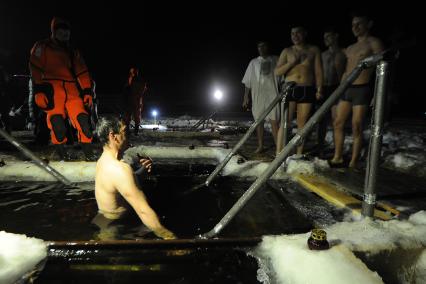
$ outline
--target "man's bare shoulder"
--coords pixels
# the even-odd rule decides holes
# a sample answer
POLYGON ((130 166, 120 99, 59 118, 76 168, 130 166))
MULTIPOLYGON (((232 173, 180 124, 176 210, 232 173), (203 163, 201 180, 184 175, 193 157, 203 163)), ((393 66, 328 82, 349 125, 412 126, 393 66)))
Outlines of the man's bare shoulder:
POLYGON ((378 37, 370 36, 367 38, 367 41, 370 43, 382 43, 382 42, 378 37))
POLYGON ((113 169, 117 175, 122 176, 127 176, 130 174, 132 174, 132 169, 130 165, 123 161, 117 161, 112 165, 113 169))
POLYGON ((115 159, 111 159, 104 157, 102 157, 98 160, 97 165, 97 172, 102 172, 102 174, 116 176, 125 174, 132 171, 131 166, 123 161, 120 161, 115 159))
POLYGON ((288 54, 290 52, 291 48, 292 47, 288 47, 284 48, 281 52, 281 56, 284 55, 288 54))
POLYGON ((357 44, 357 42, 356 42, 352 44, 343 49, 345 53, 347 53, 351 51, 357 44))
POLYGON ((383 44, 382 40, 381 40, 378 38, 373 36, 369 36, 367 40, 368 40, 368 44, 374 49, 383 49, 383 44))

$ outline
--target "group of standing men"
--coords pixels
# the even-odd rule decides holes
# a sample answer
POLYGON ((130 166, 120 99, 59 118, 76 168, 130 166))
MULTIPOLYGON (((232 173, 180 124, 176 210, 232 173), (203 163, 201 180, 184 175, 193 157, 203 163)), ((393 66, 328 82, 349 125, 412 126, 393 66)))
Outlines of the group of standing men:
MULTIPOLYGON (((296 112, 296 122, 298 130, 303 128, 311 114, 315 105, 321 105, 358 64, 363 59, 371 55, 379 53, 383 50, 382 42, 369 33, 373 23, 369 17, 362 15, 354 15, 352 19, 352 34, 357 38, 357 42, 344 49, 340 48, 338 42, 339 33, 332 29, 324 30, 324 42, 327 50, 321 53, 319 47, 307 43, 307 30, 301 26, 294 26, 291 30, 291 38, 293 45, 284 49, 279 58, 269 54, 267 42, 258 42, 258 48, 259 56, 250 62, 242 81, 245 86, 245 92, 243 102, 243 109, 248 107, 251 94, 253 118, 258 119, 261 114, 278 94, 278 83, 281 79, 287 82, 295 82, 296 86, 290 92, 286 99, 288 103, 289 113, 288 121, 292 121, 296 112)), ((347 166, 356 168, 362 146, 362 127, 372 96, 370 81, 373 76, 373 68, 362 71, 359 76, 345 92, 338 103, 332 107, 331 115, 333 124, 335 150, 333 158, 329 161, 329 165, 337 167, 344 165, 343 157, 344 125, 352 111, 352 127, 353 143, 351 160, 347 166)), ((270 121, 277 154, 283 149, 283 126, 279 125, 280 109, 279 104, 265 118, 270 121)), ((327 119, 319 123, 318 140, 319 147, 323 147, 326 131, 327 119)), ((258 146, 256 152, 264 151, 263 138, 264 126, 262 122, 257 130, 258 146)), ((303 156, 303 142, 297 147, 297 156, 303 156)))

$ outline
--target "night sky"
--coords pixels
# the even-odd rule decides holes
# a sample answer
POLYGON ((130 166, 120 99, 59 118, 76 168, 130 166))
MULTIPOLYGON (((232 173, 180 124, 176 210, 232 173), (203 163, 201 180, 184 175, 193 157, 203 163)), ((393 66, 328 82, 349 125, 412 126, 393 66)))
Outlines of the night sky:
MULTIPOLYGON (((271 42, 273 54, 278 55, 283 48, 290 45, 290 28, 292 24, 302 24, 309 30, 308 41, 319 46, 323 51, 322 31, 325 26, 334 25, 341 33, 341 45, 344 47, 356 41, 351 32, 351 2, 345 1, 340 5, 314 5, 306 3, 291 6, 282 0, 279 5, 263 1, 257 5, 248 1, 241 3, 239 7, 231 2, 201 1, 190 4, 172 4, 160 1, 150 4, 138 1, 115 1, 106 5, 100 1, 90 4, 78 1, 46 1, 38 5, 21 1, 2 1, 0 5, 0 48, 9 52, 8 57, 2 54, 0 58, 13 74, 28 74, 27 64, 30 50, 35 41, 48 37, 50 33, 50 21, 53 16, 61 16, 68 19, 72 26, 71 38, 73 45, 80 49, 95 80, 100 97, 116 95, 121 90, 131 65, 140 66, 149 84, 149 92, 146 98, 148 104, 161 104, 163 109, 171 109, 171 106, 191 108, 203 108, 210 103, 211 92, 217 86, 222 88, 227 98, 228 109, 239 111, 244 87, 239 83, 250 60, 257 55, 256 43, 259 39, 271 42)), ((369 13, 375 21, 373 33, 381 38, 388 47, 394 38, 416 39, 420 8, 413 6, 396 6, 370 7, 369 13)), ((421 97, 418 84, 413 84, 416 77, 414 66, 417 45, 402 50, 393 87, 400 95, 399 112, 410 110, 408 101, 421 97)), ((415 112, 424 113, 424 104, 414 104, 415 112)))

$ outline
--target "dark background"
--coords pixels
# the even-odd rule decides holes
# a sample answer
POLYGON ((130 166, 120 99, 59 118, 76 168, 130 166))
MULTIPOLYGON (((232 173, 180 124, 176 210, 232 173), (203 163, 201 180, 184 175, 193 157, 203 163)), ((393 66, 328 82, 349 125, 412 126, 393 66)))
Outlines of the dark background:
POLYGON ((23 1, 2 1, 0 5, 0 43, 2 63, 14 74, 28 74, 27 64, 30 50, 35 41, 50 36, 50 21, 53 16, 61 16, 68 19, 72 26, 71 38, 73 45, 80 49, 92 75, 97 84, 97 92, 104 106, 113 102, 119 95, 127 76, 129 67, 133 65, 139 65, 149 84, 144 117, 152 107, 157 107, 163 116, 187 113, 192 115, 208 112, 212 104, 211 96, 214 88, 219 87, 225 92, 224 111, 240 111, 243 91, 241 80, 249 61, 257 55, 256 42, 261 39, 271 42, 273 54, 278 55, 283 48, 290 45, 290 29, 292 24, 301 24, 307 27, 309 34, 309 42, 317 45, 323 50, 322 32, 324 27, 332 24, 340 31, 342 47, 347 46, 355 41, 351 31, 351 11, 364 9, 374 20, 373 34, 381 38, 388 47, 394 42, 412 42, 411 46, 402 49, 392 81, 392 91, 398 95, 397 105, 392 110, 398 115, 424 117, 425 105, 420 89, 421 81, 417 26, 421 22, 420 7, 403 2, 393 4, 345 1, 338 4, 300 2, 292 5, 286 2, 235 2, 201 1, 190 4, 173 4, 163 1, 150 2, 130 1, 116 1, 109 3, 98 1, 41 1, 37 3, 27 3, 23 1))

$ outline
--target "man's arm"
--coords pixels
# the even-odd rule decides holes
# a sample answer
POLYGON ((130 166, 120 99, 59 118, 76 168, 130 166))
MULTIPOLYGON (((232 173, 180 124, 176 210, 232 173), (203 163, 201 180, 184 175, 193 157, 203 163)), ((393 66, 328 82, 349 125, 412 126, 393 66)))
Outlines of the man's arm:
POLYGON ((127 163, 121 162, 120 167, 117 172, 116 178, 114 180, 114 185, 120 193, 132 207, 135 211, 143 223, 155 233, 159 237, 166 239, 172 239, 176 238, 172 232, 168 230, 161 224, 157 215, 153 209, 149 205, 144 194, 137 186, 134 179, 133 172, 131 168, 127 163))
POLYGON ((317 89, 316 98, 319 99, 322 97, 323 76, 322 62, 321 57, 321 53, 319 49, 320 48, 314 47, 315 58, 314 59, 314 66, 315 80, 317 89))
POLYGON ((275 71, 274 71, 276 76, 280 76, 284 75, 284 77, 286 73, 297 64, 297 60, 296 60, 289 62, 287 56, 288 58, 287 54, 288 52, 286 47, 281 53, 276 66, 275 71))
POLYGON ((349 68, 348 63, 349 56, 348 54, 348 50, 349 50, 351 46, 346 47, 348 48, 343 48, 342 51, 345 58, 345 64, 344 71, 341 78, 340 79, 340 83, 347 77, 348 69, 349 68))
POLYGON ((33 79, 35 84, 41 84, 43 79, 43 75, 45 67, 46 61, 45 50, 45 46, 43 43, 37 42, 32 48, 30 53, 29 68, 31 75, 32 79, 33 79))
POLYGON ((74 62, 74 68, 75 74, 80 85, 83 90, 92 90, 92 82, 88 69, 84 60, 82 56, 78 50, 75 50, 73 54, 74 56, 73 60, 74 62))
POLYGON ((253 63, 254 65, 254 60, 251 60, 247 68, 243 77, 242 82, 244 84, 245 88, 244 92, 243 103, 242 105, 243 109, 247 109, 250 99, 249 95, 250 93, 250 88, 252 84, 252 80, 254 69, 253 71, 254 68, 253 63))
POLYGON ((247 109, 249 105, 250 99, 250 90, 246 85, 245 88, 244 92, 243 105, 243 109, 247 109))
POLYGON ((380 39, 376 38, 372 38, 370 44, 371 44, 371 48, 373 52, 373 54, 377 54, 383 51, 384 50, 384 46, 380 39))

